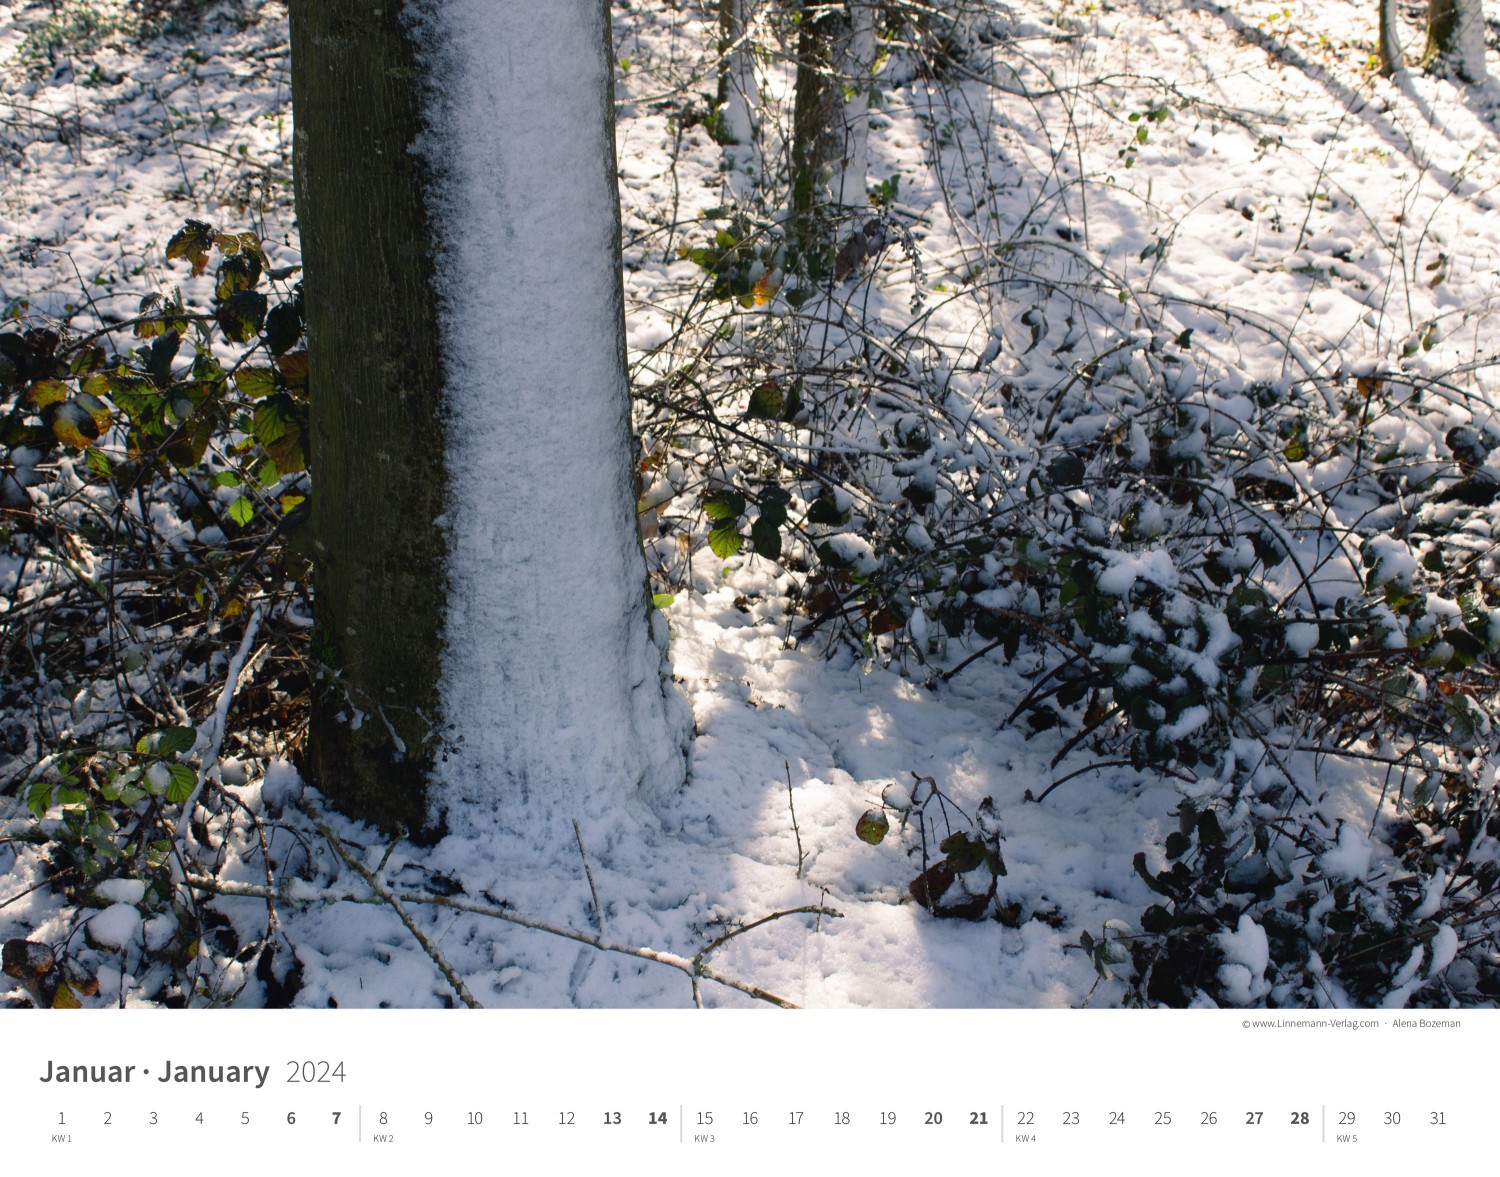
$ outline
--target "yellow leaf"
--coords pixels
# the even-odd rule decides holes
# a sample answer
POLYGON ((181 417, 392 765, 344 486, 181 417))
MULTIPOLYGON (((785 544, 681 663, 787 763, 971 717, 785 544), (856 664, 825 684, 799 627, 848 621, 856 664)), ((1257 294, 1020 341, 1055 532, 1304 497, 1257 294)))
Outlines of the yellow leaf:
POLYGON ((778 269, 773 269, 764 274, 756 283, 753 290, 753 294, 756 305, 764 305, 770 301, 780 289, 783 282, 783 273, 778 269))
POLYGON ((66 981, 60 981, 52 1001, 52 1009, 79 1009, 83 1005, 66 981))

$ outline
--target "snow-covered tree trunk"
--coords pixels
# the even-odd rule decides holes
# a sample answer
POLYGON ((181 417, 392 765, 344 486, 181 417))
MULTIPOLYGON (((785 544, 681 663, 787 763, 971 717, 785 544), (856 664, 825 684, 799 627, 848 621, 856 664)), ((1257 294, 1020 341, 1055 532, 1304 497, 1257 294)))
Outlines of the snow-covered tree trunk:
MULTIPOLYGON (((572 819, 587 829, 612 822, 633 799, 658 800, 678 790, 684 778, 685 706, 665 683, 664 625, 651 609, 636 519, 625 355, 613 125, 612 61, 607 0, 407 0, 397 16, 364 0, 318 0, 294 5, 294 51, 307 71, 362 67, 367 80, 342 79, 349 108, 306 121, 298 96, 299 161, 321 161, 299 183, 299 215, 316 236, 340 216, 353 222, 306 256, 311 344, 322 380, 312 395, 360 404, 420 398, 426 421, 374 420, 350 462, 325 466, 314 452, 317 510, 327 517, 392 480, 441 482, 440 504, 428 493, 380 517, 364 515, 365 542, 380 547, 382 529, 419 532, 437 561, 370 568, 371 576, 418 584, 441 603, 433 687, 421 696, 438 738, 380 766, 367 791, 410 786, 409 760, 430 767, 424 817, 453 830, 517 835, 541 854, 572 836, 572 819), (407 367, 387 361, 415 343, 396 333, 417 320, 429 322, 441 370, 415 394, 407 367), (442 448, 416 472, 393 468, 401 427, 436 434, 441 422, 442 448), (385 183, 403 186, 400 206, 422 210, 389 227, 365 210, 385 183), (383 47, 375 54, 347 47, 377 27, 383 47), (398 301, 373 279, 398 270, 403 276, 398 301), (400 301, 423 309, 393 316, 380 306, 400 301), (358 142, 326 142, 329 129, 358 136, 358 142)), ((335 644, 376 624, 379 594, 324 602, 319 579, 320 629, 335 644)), ((369 689, 341 657, 353 709, 366 712, 360 731, 381 721, 358 702, 369 689)), ((406 658, 402 617, 385 627, 386 660, 406 658)), ((320 756, 320 774, 331 788, 340 766, 320 756)))
POLYGON ((835 167, 830 184, 830 195, 836 205, 853 208, 867 205, 869 110, 876 50, 875 19, 878 5, 871 0, 848 0, 848 36, 835 47, 834 71, 842 100, 841 120, 844 128, 844 150, 835 167))
POLYGON ((1482 0, 1429 0, 1427 40, 1422 62, 1425 69, 1442 76, 1453 76, 1463 81, 1472 83, 1482 81, 1486 75, 1484 35, 1485 30, 1482 0))
POLYGON ((841 4, 803 3, 798 35, 792 142, 791 208, 794 240, 805 267, 816 276, 831 266, 832 210, 866 205, 866 187, 869 95, 874 67, 876 3, 871 0, 849 0, 841 4))
POLYGON ((1404 64, 1399 35, 1398 10, 1398 0, 1379 0, 1379 16, 1377 58, 1381 75, 1388 77, 1400 72, 1404 64))
POLYGON ((721 54, 718 95, 724 136, 736 144, 754 144, 756 137, 760 100, 755 68, 754 47, 750 39, 752 23, 760 0, 719 0, 721 54))

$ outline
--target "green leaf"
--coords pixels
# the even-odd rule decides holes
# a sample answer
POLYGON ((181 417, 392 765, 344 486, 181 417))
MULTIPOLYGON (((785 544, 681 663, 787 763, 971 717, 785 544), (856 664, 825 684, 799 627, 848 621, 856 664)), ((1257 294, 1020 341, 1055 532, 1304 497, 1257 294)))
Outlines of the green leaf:
POLYGON ((49 781, 39 780, 33 783, 28 791, 27 798, 27 807, 39 820, 44 817, 52 802, 53 786, 49 781))
POLYGON ((814 500, 810 506, 807 517, 808 522, 813 524, 836 525, 844 522, 844 515, 839 510, 833 499, 829 497, 821 497, 814 500))
POLYGON ((703 510, 709 518, 717 520, 735 520, 746 510, 746 501, 743 495, 728 489, 720 489, 712 492, 704 499, 703 510))
POLYGON ((228 513, 232 521, 242 527, 247 526, 254 517, 255 511, 253 503, 246 496, 240 496, 230 505, 228 513))
POLYGON ((1170 892, 1158 879, 1151 875, 1147 868, 1144 852, 1138 852, 1133 856, 1132 864, 1135 871, 1143 880, 1153 892, 1166 896, 1170 896, 1170 892))
POLYGON ((782 538, 778 523, 770 521, 763 515, 751 525, 751 535, 755 553, 771 560, 779 560, 782 553, 782 538))
POLYGON ((773 420, 780 417, 785 403, 785 395, 776 383, 768 381, 761 384, 752 392, 745 415, 748 419, 773 420))
POLYGON ((215 310, 215 320, 231 342, 242 344, 250 342, 259 334, 266 316, 268 301, 264 294, 253 290, 241 290, 220 301, 215 310))
POLYGON ((271 309, 266 319, 265 334, 267 344, 273 355, 279 356, 292 348, 301 337, 304 327, 303 313, 296 301, 280 303, 271 309))
POLYGON ((273 394, 276 390, 276 371, 268 367, 241 367, 234 373, 234 383, 241 393, 253 399, 259 399, 273 394))
POLYGON ((744 538, 738 530, 737 522, 714 529, 709 535, 709 546, 713 553, 721 559, 726 559, 738 553, 743 546, 744 538))
POLYGON ((196 773, 187 765, 170 765, 167 769, 170 776, 170 782, 165 795, 167 802, 174 804, 183 804, 192 795, 197 782, 196 773))
POLYGON ((658 609, 664 610, 670 608, 673 604, 675 600, 674 594, 661 593, 653 595, 652 600, 653 606, 658 609))
POLYGON ((856 823, 856 834, 863 841, 871 845, 877 845, 887 836, 890 826, 889 820, 884 812, 878 809, 866 810, 856 823))
POLYGON ((262 274, 262 268, 256 251, 244 250, 226 258, 217 269, 216 296, 221 300, 227 300, 239 293, 252 290, 258 285, 262 274))
POLYGON ((93 416, 85 406, 74 400, 61 405, 57 410, 52 422, 53 433, 63 445, 81 450, 85 449, 98 439, 100 432, 93 416))
POLYGON ((168 756, 191 751, 198 738, 198 733, 195 728, 186 726, 174 726, 158 731, 155 750, 159 755, 168 756))
POLYGON ((28 402, 38 408, 61 402, 67 398, 69 388, 63 381, 49 378, 35 381, 28 390, 27 397, 28 402))
POLYGON ((1173 917, 1170 911, 1161 905, 1152 905, 1146 909, 1141 918, 1141 926, 1146 932, 1154 934, 1164 934, 1172 928, 1173 917))

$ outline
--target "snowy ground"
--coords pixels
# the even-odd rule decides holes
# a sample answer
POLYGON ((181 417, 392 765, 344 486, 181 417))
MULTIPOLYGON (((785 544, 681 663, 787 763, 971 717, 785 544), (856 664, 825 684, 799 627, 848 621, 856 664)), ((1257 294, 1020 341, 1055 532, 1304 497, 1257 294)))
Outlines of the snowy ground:
MULTIPOLYGON (((1050 233, 1043 243, 1165 299, 1206 358, 1257 381, 1286 371, 1358 374, 1400 360, 1410 372, 1448 375, 1492 400, 1500 244, 1497 82, 1467 89, 1412 73, 1396 84, 1371 76, 1374 3, 1019 3, 1007 7, 1018 67, 1032 92, 1048 77, 1059 96, 1028 99, 973 85, 939 93, 917 80, 892 83, 875 112, 870 179, 901 175, 897 209, 914 223, 922 274, 892 251, 880 276, 882 308, 904 306, 920 281, 931 309, 923 330, 973 370, 996 330, 1006 343, 996 371, 1023 388, 1054 386, 1063 364, 1050 345, 1027 355, 1026 305, 961 286, 977 252, 1029 219, 1050 233), (1243 319, 1236 330, 1206 308, 1227 306, 1243 319), (1169 107, 1161 121, 1129 116, 1169 107)), ((1119 766, 1081 772, 1038 804, 1024 799, 1102 757, 1083 745, 1052 766, 1067 733, 1002 725, 1041 663, 984 658, 942 685, 925 680, 972 652, 954 640, 937 667, 789 643, 788 580, 750 554, 721 561, 704 549, 667 559, 672 664, 696 718, 690 785, 663 815, 631 812, 585 847, 607 940, 689 956, 735 926, 787 908, 823 904, 841 916, 789 915, 730 939, 711 959, 719 971, 806 1006, 1059 1006, 1116 1004, 1125 990, 1079 950, 1080 935, 1135 928, 1153 896, 1130 865, 1135 852, 1160 845, 1180 796, 1174 779, 1119 766), (968 811, 992 797, 1004 826, 1003 921, 933 920, 906 887, 924 865, 915 825, 872 847, 854 836, 858 817, 924 777, 968 811)), ((188 215, 258 232, 277 266, 298 260, 288 184, 290 129, 284 11, 272 0, 220 4, 175 35, 143 44, 107 31, 84 52, 46 54, 47 3, 25 0, 0 10, 0 303, 89 325, 101 314, 123 316, 162 281, 164 240, 188 215)), ((703 275, 676 252, 704 236, 697 216, 746 182, 701 125, 685 128, 661 95, 708 90, 696 4, 616 3, 620 160, 632 357, 642 378, 665 367, 683 304, 703 275)), ((682 973, 456 910, 425 907, 412 917, 482 1005, 681 1006, 693 999, 682 973)), ((427 1006, 452 1002, 452 987, 389 908, 322 902, 279 905, 283 932, 301 965, 300 1006, 427 1006)), ((393 890, 421 890, 439 876, 462 896, 586 931, 595 928, 584 858, 569 846, 553 875, 507 878, 490 847, 453 839, 428 851, 398 845, 381 873, 393 890)), ((303 895, 364 893, 288 804, 303 788, 288 764, 251 760, 241 799, 276 818, 272 846, 303 895)), ((55 907, 33 861, 16 854, 0 900, 2 936, 61 941, 78 914, 55 907)), ((1296 767, 1332 816, 1369 829, 1381 797, 1381 778, 1311 760, 1296 767)), ((152 1000, 150 977, 120 975, 130 954, 100 954, 101 995, 133 1004, 152 1000)), ((140 920, 127 901, 94 914, 98 944, 129 944, 140 920)), ((217 900, 248 940, 265 927, 263 899, 217 900)), ((262 983, 231 963, 214 986, 250 1005, 265 1000, 262 983)), ((369 829, 327 818, 376 867, 385 851, 369 829)), ((248 845, 221 877, 263 884, 266 870, 248 845)), ((747 1004, 751 997, 706 984, 706 1004, 747 1004)))

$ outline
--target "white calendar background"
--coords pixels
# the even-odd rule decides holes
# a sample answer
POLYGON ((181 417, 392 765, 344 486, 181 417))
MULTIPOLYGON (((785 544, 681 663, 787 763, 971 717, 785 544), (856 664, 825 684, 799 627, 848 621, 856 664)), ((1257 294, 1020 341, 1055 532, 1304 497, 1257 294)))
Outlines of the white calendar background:
POLYGON ((1264 1172, 1267 1165, 1316 1166, 1349 1173, 1412 1173, 1479 1156, 1493 1139, 1493 1063, 1500 1045, 1500 1018, 1490 1011, 1390 1013, 973 1011, 741 1012, 491 1011, 479 1015, 412 1011, 284 1012, 26 1015, 8 1019, 3 1118, 6 1158, 20 1172, 51 1160, 74 1172, 127 1160, 294 1164, 300 1174, 337 1164, 361 1173, 409 1172, 413 1164, 478 1164, 493 1172, 691 1167, 717 1173, 762 1173, 777 1165, 818 1172, 1049 1172, 1083 1163, 1126 1172, 1264 1172))

